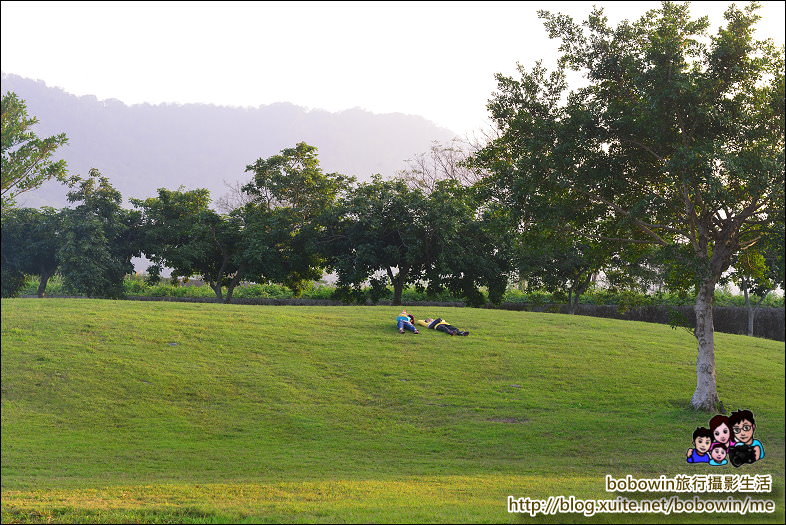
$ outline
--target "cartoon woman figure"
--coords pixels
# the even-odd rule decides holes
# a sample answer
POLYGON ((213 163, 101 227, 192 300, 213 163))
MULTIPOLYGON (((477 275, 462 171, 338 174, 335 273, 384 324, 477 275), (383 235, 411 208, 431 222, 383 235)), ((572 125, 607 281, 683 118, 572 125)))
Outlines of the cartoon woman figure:
POLYGON ((720 466, 724 465, 728 463, 727 457, 727 448, 725 444, 716 442, 711 445, 710 452, 710 458, 709 465, 714 466, 720 466))
POLYGON ((733 438, 731 427, 729 424, 729 417, 722 415, 715 415, 709 422, 709 426, 714 442, 720 443, 726 445, 726 448, 737 445, 733 438))

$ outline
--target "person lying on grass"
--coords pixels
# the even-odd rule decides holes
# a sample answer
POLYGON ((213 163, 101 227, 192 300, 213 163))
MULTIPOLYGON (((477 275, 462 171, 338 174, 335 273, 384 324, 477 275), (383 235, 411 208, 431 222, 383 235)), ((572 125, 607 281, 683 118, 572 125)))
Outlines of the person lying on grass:
POLYGON ((440 331, 444 332, 450 335, 468 336, 470 332, 468 331, 462 331, 440 318, 435 319, 427 318, 428 319, 415 321, 420 325, 440 331))
POLYGON ((407 314, 406 310, 403 310, 396 319, 399 333, 404 333, 405 328, 411 331, 416 334, 420 333, 417 329, 412 322, 412 317, 407 314))

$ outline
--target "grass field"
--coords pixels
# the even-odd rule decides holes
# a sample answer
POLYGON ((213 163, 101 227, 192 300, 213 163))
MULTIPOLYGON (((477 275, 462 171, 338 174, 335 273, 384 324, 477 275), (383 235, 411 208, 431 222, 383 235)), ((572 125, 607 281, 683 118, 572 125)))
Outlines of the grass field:
MULTIPOLYGON (((551 522, 784 522, 784 343, 716 333, 719 393, 729 411, 747 407, 757 416, 757 436, 766 448, 765 460, 738 468, 687 465, 684 459, 694 427, 707 425, 708 416, 690 410, 688 403, 695 387, 695 340, 688 332, 661 325, 552 314, 469 309, 413 310, 416 316, 441 316, 473 335, 462 338, 425 330, 419 335, 398 333, 393 325, 397 307, 289 307, 55 299, 2 300, 2 522, 551 522), (535 518, 507 512, 506 496, 540 498, 560 495, 613 500, 618 494, 605 492, 604 476, 660 477, 681 474, 772 474, 774 492, 765 496, 776 501, 775 514, 737 515, 561 515, 535 518)), ((619 494, 634 499, 672 496, 657 494, 619 494)))

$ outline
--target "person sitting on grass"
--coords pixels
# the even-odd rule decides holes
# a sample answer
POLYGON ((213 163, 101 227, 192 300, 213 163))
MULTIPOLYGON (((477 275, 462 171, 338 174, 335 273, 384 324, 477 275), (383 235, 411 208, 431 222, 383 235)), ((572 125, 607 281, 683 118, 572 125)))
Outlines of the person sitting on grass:
POLYGON ((440 331, 444 332, 450 335, 468 336, 470 332, 468 331, 462 331, 441 318, 434 319, 430 318, 426 318, 428 319, 415 321, 420 325, 440 331))
POLYGON ((399 332, 403 334, 405 328, 411 331, 416 334, 420 333, 411 321, 411 317, 407 314, 406 310, 403 310, 396 319, 399 332))

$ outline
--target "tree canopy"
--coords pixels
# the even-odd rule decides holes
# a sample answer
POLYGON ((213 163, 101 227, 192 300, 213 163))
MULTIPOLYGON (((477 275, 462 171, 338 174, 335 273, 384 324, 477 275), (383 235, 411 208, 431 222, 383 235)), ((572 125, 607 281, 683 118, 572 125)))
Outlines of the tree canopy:
POLYGON ((89 177, 80 180, 76 188, 67 194, 69 201, 77 204, 75 208, 62 210, 62 232, 57 255, 60 264, 59 268, 67 288, 78 293, 83 293, 89 297, 119 298, 124 295, 123 280, 126 275, 133 272, 132 257, 140 255, 140 241, 139 237, 141 216, 140 212, 122 209, 122 196, 98 170, 90 169, 89 177))
POLYGON ((8 92, 2 98, 1 118, 2 122, 2 155, 0 195, 0 209, 4 211, 15 204, 17 197, 21 194, 39 187, 46 181, 52 178, 62 181, 67 181, 66 164, 64 160, 54 161, 50 159, 57 148, 67 143, 68 139, 64 133, 41 139, 31 128, 39 122, 37 118, 28 116, 26 104, 14 92, 8 92))
POLYGON ((23 282, 23 275, 38 275, 39 279, 38 296, 43 297, 47 282, 57 269, 59 262, 57 254, 60 245, 61 225, 61 214, 50 206, 41 209, 23 208, 12 208, 6 211, 2 219, 2 249, 3 297, 16 295, 23 282))

